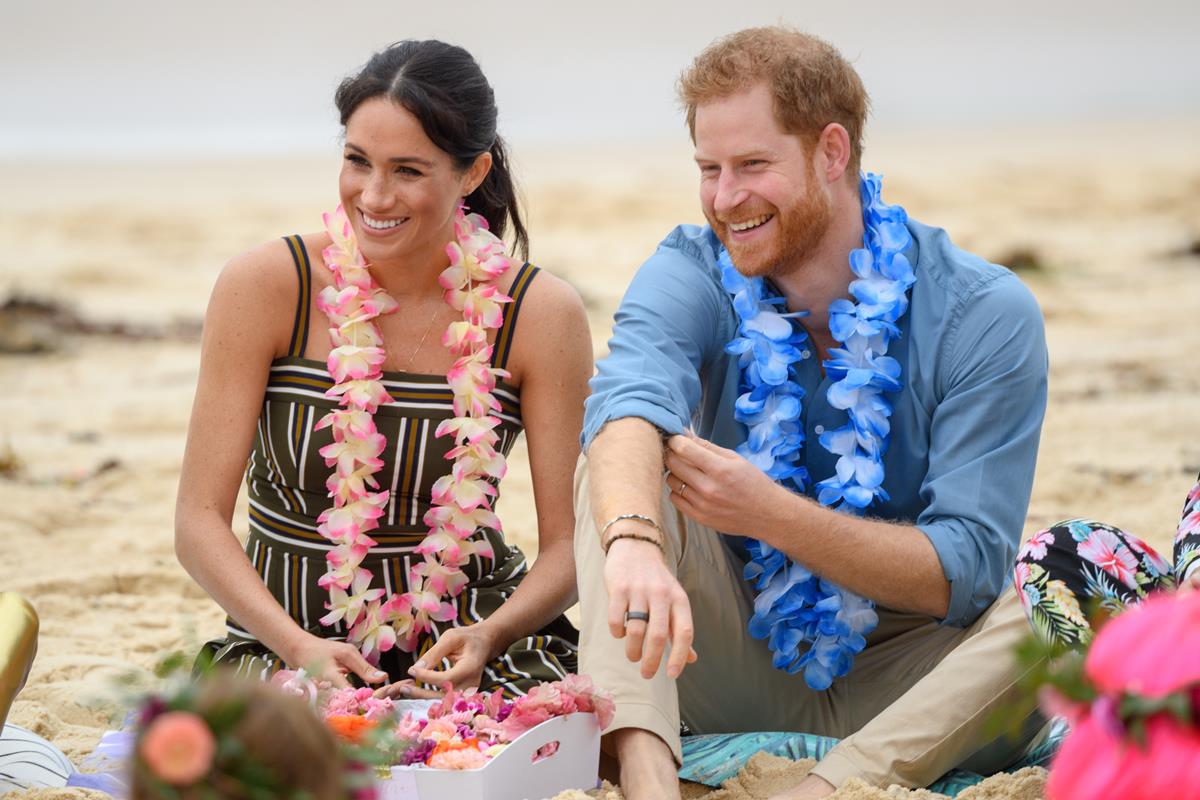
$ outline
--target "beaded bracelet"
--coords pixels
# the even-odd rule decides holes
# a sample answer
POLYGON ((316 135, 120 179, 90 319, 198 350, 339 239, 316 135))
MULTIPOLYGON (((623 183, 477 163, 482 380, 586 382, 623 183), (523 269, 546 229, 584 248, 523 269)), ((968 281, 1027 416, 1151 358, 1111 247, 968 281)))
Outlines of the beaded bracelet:
POLYGON ((657 538, 631 532, 615 534, 601 545, 605 555, 607 555, 611 546, 615 541, 623 539, 631 539, 654 544, 662 551, 665 557, 665 548, 663 542, 657 538))
POLYGON ((638 514, 623 514, 615 517, 604 524, 600 532, 602 548, 606 556, 613 541, 624 538, 638 540, 656 544, 665 555, 665 542, 666 534, 656 521, 646 515, 638 514), (622 520, 632 520, 648 524, 661 534, 658 538, 630 532, 617 534, 607 539, 604 538, 605 534, 612 525, 622 520))

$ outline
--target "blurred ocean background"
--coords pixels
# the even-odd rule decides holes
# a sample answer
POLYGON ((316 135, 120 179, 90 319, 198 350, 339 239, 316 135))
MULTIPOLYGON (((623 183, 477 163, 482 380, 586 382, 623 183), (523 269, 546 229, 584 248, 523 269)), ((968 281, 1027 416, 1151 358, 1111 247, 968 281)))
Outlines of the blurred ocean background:
POLYGON ((502 131, 516 148, 669 142, 685 136, 674 96, 674 80, 690 59, 716 36, 751 25, 782 21, 825 37, 855 62, 873 98, 872 132, 1038 128, 1082 123, 1168 120, 1200 114, 1200 4, 1186 0, 1064 2, 1029 0, 983 3, 930 0, 829 3, 800 0, 547 2, 543 0, 394 2, 260 2, 228 0, 189 3, 148 0, 3 0, 0 4, 0 158, 137 158, 168 156, 309 155, 336 148, 338 129, 330 98, 339 79, 355 70, 373 50, 401 38, 439 38, 462 45, 475 55, 497 91, 502 131))

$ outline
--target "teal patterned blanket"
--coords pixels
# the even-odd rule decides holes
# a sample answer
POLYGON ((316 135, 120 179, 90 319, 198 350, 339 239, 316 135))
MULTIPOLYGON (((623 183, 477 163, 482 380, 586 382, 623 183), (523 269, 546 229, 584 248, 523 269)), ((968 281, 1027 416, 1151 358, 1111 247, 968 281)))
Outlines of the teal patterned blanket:
MULTIPOLYGON (((794 732, 757 732, 751 733, 686 736, 682 741, 684 764, 678 775, 683 779, 715 787, 734 776, 754 753, 764 752, 794 760, 806 758, 820 759, 838 743, 838 739, 794 732)), ((1047 737, 1018 762, 1005 771, 1011 772, 1029 766, 1045 766, 1050 760, 1068 729, 1065 723, 1057 720, 1047 737)), ((983 780, 985 776, 957 769, 949 772, 928 788, 932 791, 952 797, 983 780)))

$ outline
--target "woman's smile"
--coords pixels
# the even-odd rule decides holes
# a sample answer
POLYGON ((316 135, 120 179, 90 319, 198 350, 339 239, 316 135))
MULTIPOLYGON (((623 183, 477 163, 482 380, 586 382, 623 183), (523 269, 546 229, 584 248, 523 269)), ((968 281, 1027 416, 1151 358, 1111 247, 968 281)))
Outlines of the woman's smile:
POLYGON ((386 218, 373 216, 364 211, 360 207, 359 212, 360 219, 364 233, 370 236, 381 237, 390 235, 396 232, 404 223, 408 221, 409 217, 386 218))

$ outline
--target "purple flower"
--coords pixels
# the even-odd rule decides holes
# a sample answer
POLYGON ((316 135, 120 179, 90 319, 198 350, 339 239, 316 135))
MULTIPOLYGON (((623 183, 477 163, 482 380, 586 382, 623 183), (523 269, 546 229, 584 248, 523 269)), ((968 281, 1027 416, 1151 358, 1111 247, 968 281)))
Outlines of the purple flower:
POLYGON ((138 726, 144 728, 153 720, 167 710, 167 704, 161 697, 153 696, 146 701, 139 714, 138 719, 138 726))
POLYGON ((409 766, 415 764, 424 764, 430 756, 435 748, 437 743, 432 739, 421 739, 418 743, 407 749, 400 757, 399 764, 405 766, 409 766))

